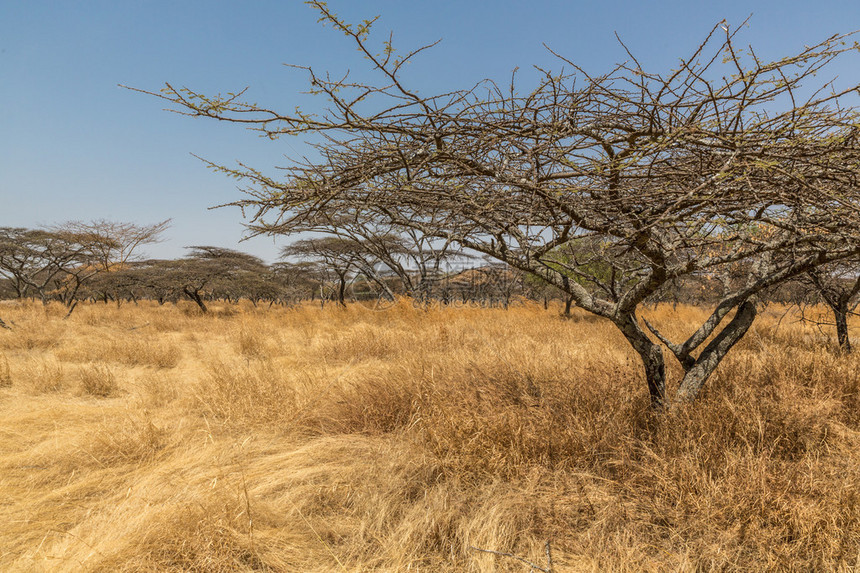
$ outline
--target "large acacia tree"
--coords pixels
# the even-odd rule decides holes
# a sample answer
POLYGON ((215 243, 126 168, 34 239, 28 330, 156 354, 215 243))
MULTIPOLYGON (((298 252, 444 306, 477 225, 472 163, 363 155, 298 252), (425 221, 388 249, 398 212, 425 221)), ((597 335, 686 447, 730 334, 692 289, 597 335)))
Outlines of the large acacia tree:
POLYGON ((722 22, 674 70, 660 74, 645 70, 633 56, 604 75, 592 75, 559 55, 566 72, 545 72, 542 80, 528 90, 486 81, 473 88, 436 95, 419 94, 402 81, 401 68, 424 48, 400 57, 386 41, 378 54, 369 41, 370 21, 356 27, 343 22, 321 2, 312 2, 325 22, 349 37, 368 60, 379 82, 360 82, 307 69, 312 92, 329 101, 324 114, 269 109, 242 101, 242 95, 210 96, 168 84, 159 94, 179 113, 243 124, 269 137, 300 136, 317 143, 318 160, 297 158, 276 177, 245 166, 212 166, 245 182, 247 196, 234 204, 252 212, 250 227, 254 233, 292 234, 327 218, 353 216, 460 245, 539 277, 571 295, 579 307, 613 322, 640 356, 653 406, 666 404, 666 377, 661 341, 684 367, 677 399, 691 399, 756 317, 756 295, 766 288, 821 265, 857 253, 859 220, 856 85, 839 91, 815 78, 831 61, 857 50, 838 35, 781 60, 765 62, 750 48, 738 49, 736 35, 722 22), (645 300, 673 281, 690 276, 721 276, 723 268, 744 274, 727 284, 708 318, 683 341, 673 341, 652 326, 655 342, 637 311, 645 300), (563 256, 566 248, 586 241, 595 246, 587 255, 563 256))

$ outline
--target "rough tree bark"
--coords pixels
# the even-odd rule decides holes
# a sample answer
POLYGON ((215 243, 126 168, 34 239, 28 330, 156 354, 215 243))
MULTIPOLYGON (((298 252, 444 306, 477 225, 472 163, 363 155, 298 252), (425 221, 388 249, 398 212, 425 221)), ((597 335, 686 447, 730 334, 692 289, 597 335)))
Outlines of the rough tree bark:
POLYGON ((666 405, 666 377, 664 357, 660 345, 653 342, 641 328, 633 313, 626 313, 617 317, 613 321, 640 357, 643 363, 650 401, 652 408, 656 410, 662 410, 666 405))

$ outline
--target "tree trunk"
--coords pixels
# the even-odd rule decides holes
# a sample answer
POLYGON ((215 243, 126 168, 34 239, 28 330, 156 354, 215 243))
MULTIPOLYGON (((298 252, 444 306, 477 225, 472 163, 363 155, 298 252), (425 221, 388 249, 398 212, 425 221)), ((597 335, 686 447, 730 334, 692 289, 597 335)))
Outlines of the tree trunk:
POLYGON ((681 383, 676 396, 679 401, 690 401, 696 398, 704 384, 728 352, 744 335, 752 324, 757 314, 755 302, 747 300, 741 304, 732 320, 723 329, 706 347, 687 371, 681 383))
POLYGON ((615 323, 628 341, 641 358, 644 368, 652 409, 659 411, 665 407, 665 364, 662 350, 659 344, 652 342, 639 325, 633 313, 623 315, 615 319, 615 323))
POLYGON ((75 300, 69 305, 69 309, 63 320, 65 320, 69 318, 75 309, 79 301, 75 300))
POLYGON ((840 301, 839 305, 831 307, 833 311, 837 330, 837 338, 840 349, 846 354, 852 352, 848 329, 848 310, 847 301, 840 301))
MULTIPOLYGON (((570 316, 571 308, 574 298, 570 291, 570 282, 568 276, 562 276, 562 282, 564 289, 563 289, 567 297, 565 303, 564 316, 570 316)), ((635 323, 635 317, 634 320, 635 323)))
POLYGON ((184 291, 187 296, 196 303, 204 314, 208 313, 208 308, 207 308, 198 291, 195 291, 185 288, 184 291))
POLYGON ((341 277, 339 286, 338 295, 338 301, 341 306, 345 308, 346 306, 345 299, 346 281, 346 277, 341 277))

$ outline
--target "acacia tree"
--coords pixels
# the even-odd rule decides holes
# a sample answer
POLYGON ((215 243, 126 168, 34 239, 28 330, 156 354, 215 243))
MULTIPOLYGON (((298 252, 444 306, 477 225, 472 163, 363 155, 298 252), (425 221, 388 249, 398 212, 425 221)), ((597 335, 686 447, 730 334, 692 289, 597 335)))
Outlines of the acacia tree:
POLYGON ((738 50, 734 32, 721 22, 675 70, 663 74, 646 71, 633 56, 604 75, 592 75, 559 55, 572 72, 546 73, 539 83, 527 92, 486 81, 473 88, 437 95, 421 95, 402 82, 400 71, 423 47, 400 58, 386 41, 379 54, 369 43, 370 21, 356 27, 343 22, 321 2, 312 1, 324 21, 350 38, 381 79, 375 84, 308 71, 311 90, 331 102, 323 115, 270 109, 240 100, 243 95, 209 96, 168 84, 157 96, 171 102, 178 113, 243 124, 273 139, 285 136, 317 137, 318 161, 295 158, 278 179, 247 167, 211 166, 244 181, 247 196, 233 204, 253 213, 249 228, 256 233, 290 233, 327 214, 364 218, 458 244, 536 276, 570 294, 580 308, 610 320, 640 356, 652 405, 661 408, 666 402, 665 364, 660 344, 650 338, 637 311, 651 295, 678 278, 717 272, 727 265, 746 269, 747 274, 725 291, 707 319, 683 342, 672 342, 656 328, 651 329, 684 367, 677 399, 693 399, 724 356, 745 333, 756 316, 756 295, 764 289, 821 265, 858 253, 858 112, 850 98, 857 85, 841 91, 806 84, 830 62, 855 48, 844 44, 851 36, 835 36, 780 61, 762 62, 751 48, 738 50), (585 237, 600 243, 600 276, 588 276, 594 290, 568 278, 572 272, 588 273, 587 266, 564 264, 553 252, 585 237), (620 271, 602 276, 607 265, 620 271))
POLYGON ((115 272, 124 268, 134 259, 140 246, 159 242, 161 233, 169 226, 170 220, 150 225, 140 225, 132 223, 101 220, 86 221, 71 221, 50 227, 49 231, 69 245, 69 250, 77 255, 74 259, 70 259, 54 279, 56 296, 69 308, 68 318, 76 307, 79 294, 84 285, 90 286, 94 279, 103 274, 115 272))
MULTIPOLYGON (((271 270, 279 284, 282 285, 282 302, 293 302, 307 299, 314 301, 318 292, 322 292, 330 277, 331 269, 321 262, 305 260, 293 263, 288 261, 276 262, 271 266, 271 270)), ((320 303, 324 305, 324 299, 320 303)))
POLYGON ((14 292, 17 298, 21 299, 26 296, 29 286, 26 278, 30 268, 36 261, 36 250, 30 247, 23 247, 22 243, 30 238, 31 231, 26 228, 0 228, 0 272, 14 292))
POLYGON ((7 277, 18 298, 37 293, 45 304, 50 296, 54 296, 69 307, 69 315, 73 310, 82 287, 101 273, 109 272, 127 265, 132 259, 139 246, 157 241, 160 234, 167 226, 169 221, 147 226, 142 226, 130 223, 118 223, 101 220, 90 222, 73 221, 42 229, 0 228, 0 274, 7 277))
POLYGON ((94 252, 106 243, 112 243, 111 239, 78 232, 61 226, 47 229, 0 228, 0 273, 8 277, 18 297, 23 298, 29 294, 38 295, 45 305, 54 294, 71 309, 81 284, 99 271, 94 265, 94 252))
POLYGON ((368 218, 357 212, 343 213, 320 211, 313 218, 309 218, 299 227, 294 228, 289 232, 314 232, 340 239, 340 250, 353 250, 358 273, 365 275, 366 280, 379 285, 385 296, 392 297, 394 293, 381 282, 376 267, 381 265, 398 279, 404 294, 418 301, 428 301, 434 285, 444 276, 444 265, 454 260, 467 258, 457 244, 449 240, 435 239, 415 229, 397 226, 377 217, 368 218))
POLYGON ((794 289, 800 297, 794 301, 799 304, 804 311, 807 304, 812 303, 817 304, 822 303, 829 309, 832 314, 837 334, 837 341, 841 350, 846 353, 852 353, 852 347, 849 334, 848 317, 856 312, 857 307, 860 306, 860 264, 855 260, 849 260, 822 266, 811 270, 797 280, 802 289, 794 289))
POLYGON ((326 270, 334 274, 337 284, 335 291, 338 303, 342 306, 346 306, 346 290, 349 280, 357 271, 367 276, 375 277, 374 262, 366 249, 357 241, 334 236, 316 238, 299 240, 283 248, 282 253, 283 258, 295 257, 304 261, 320 263, 326 270))
POLYGON ((158 243, 161 239, 161 235, 170 225, 172 220, 168 219, 151 225, 142 225, 125 222, 117 222, 105 220, 81 221, 70 221, 53 229, 57 232, 62 232, 75 235, 83 239, 89 246, 90 256, 95 266, 102 271, 109 272, 125 268, 128 264, 136 259, 140 246, 158 243))
POLYGON ((131 262, 125 269, 114 272, 111 276, 112 288, 115 296, 126 296, 135 302, 140 298, 147 298, 157 301, 161 306, 167 302, 176 302, 182 294, 178 289, 178 281, 174 280, 181 264, 173 260, 150 259, 148 260, 131 262))
POLYGON ((189 248, 191 252, 185 258, 166 263, 172 268, 167 275, 167 282, 173 285, 180 292, 196 303, 204 314, 209 312, 204 300, 207 290, 211 292, 230 290, 231 283, 241 280, 249 274, 262 274, 268 269, 261 259, 252 255, 231 249, 211 246, 194 246, 189 248))

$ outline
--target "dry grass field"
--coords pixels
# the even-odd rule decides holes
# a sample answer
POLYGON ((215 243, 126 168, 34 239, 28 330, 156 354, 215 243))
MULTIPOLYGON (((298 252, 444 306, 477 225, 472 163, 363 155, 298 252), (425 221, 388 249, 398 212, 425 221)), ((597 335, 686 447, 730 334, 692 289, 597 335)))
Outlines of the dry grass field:
MULTIPOLYGON (((817 329, 791 321, 768 309, 718 370, 700 402, 658 417, 649 413, 640 368, 622 337, 602 321, 577 314, 569 321, 540 307, 417 309, 407 302, 381 312, 355 306, 346 309, 221 307, 204 317, 190 307, 142 305, 83 305, 66 321, 61 306, 3 305, 0 315, 15 328, 0 334, 0 571, 371 571, 528 572, 530 567, 514 558, 478 551, 471 547, 512 553, 545 567, 544 544, 550 540, 555 571, 860 571, 860 357, 833 353, 817 329)), ((679 338, 703 312, 694 308, 657 308, 646 315, 679 338)))

